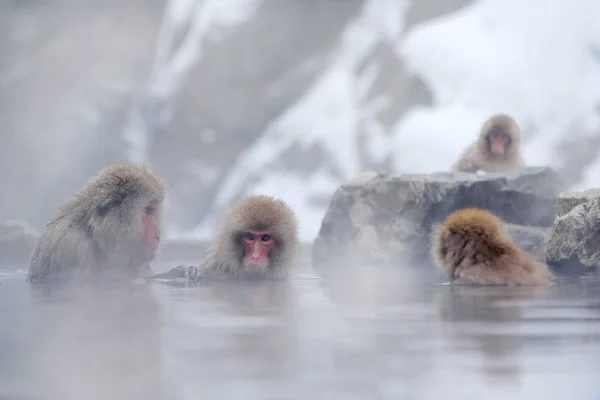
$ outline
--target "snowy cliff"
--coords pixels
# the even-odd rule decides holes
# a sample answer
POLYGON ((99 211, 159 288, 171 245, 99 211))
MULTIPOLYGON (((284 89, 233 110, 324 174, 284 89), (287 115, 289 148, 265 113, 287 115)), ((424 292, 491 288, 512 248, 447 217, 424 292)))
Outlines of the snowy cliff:
POLYGON ((528 164, 554 166, 573 187, 600 186, 600 128, 598 118, 600 87, 600 3, 594 0, 352 0, 336 1, 188 0, 107 0, 101 3, 83 0, 75 7, 67 1, 50 5, 40 2, 2 5, 0 45, 0 121, 3 125, 0 155, 5 172, 0 178, 5 193, 0 219, 23 218, 40 228, 57 206, 105 163, 124 157, 147 163, 166 178, 170 195, 169 236, 209 238, 226 206, 242 195, 259 192, 278 196, 289 202, 299 215, 302 240, 314 239, 331 196, 339 184, 367 170, 429 172, 445 170, 476 135, 481 122, 493 112, 510 112, 522 126, 524 151, 528 164))
MULTIPOLYGON (((364 158, 379 166, 389 159, 394 172, 433 172, 447 169, 461 151, 474 137, 481 123, 489 114, 501 111, 511 113, 522 124, 524 153, 528 162, 537 165, 551 165, 559 169, 566 163, 577 162, 578 152, 584 152, 591 138, 599 139, 598 107, 600 103, 600 26, 597 19, 600 3, 590 0, 561 0, 553 1, 479 0, 460 10, 405 30, 404 24, 408 3, 396 0, 370 0, 365 3, 359 15, 347 25, 332 51, 326 67, 297 102, 271 123, 258 140, 241 153, 220 188, 214 204, 216 210, 220 210, 236 197, 248 193, 268 193, 284 198, 300 215, 302 238, 312 240, 319 229, 324 207, 315 198, 328 198, 341 181, 352 178, 369 167, 364 158), (383 45, 389 46, 391 54, 413 74, 422 79, 433 94, 432 104, 414 104, 383 123, 379 115, 398 102, 403 93, 374 92, 374 85, 381 70, 376 60, 368 59, 374 48, 383 45), (277 164, 289 154, 291 148, 306 148, 319 147, 325 154, 324 159, 308 170, 280 169, 277 164), (566 142, 574 142, 574 154, 563 154, 566 142), (582 141, 581 149, 575 144, 582 141)), ((600 158, 583 169, 579 185, 591 186, 600 184, 600 158)), ((214 219, 209 218, 196 234, 209 233, 214 227, 214 219)))

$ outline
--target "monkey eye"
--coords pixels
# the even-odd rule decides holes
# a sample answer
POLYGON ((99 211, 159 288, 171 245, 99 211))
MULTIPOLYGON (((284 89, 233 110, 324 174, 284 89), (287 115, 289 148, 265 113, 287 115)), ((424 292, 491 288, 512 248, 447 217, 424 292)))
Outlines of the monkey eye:
POLYGON ((149 205, 144 208, 144 212, 146 215, 150 215, 153 214, 156 208, 152 205, 149 205))
POLYGON ((265 234, 261 236, 261 241, 266 243, 271 241, 271 236, 267 234, 265 234))
POLYGON ((255 239, 253 234, 249 232, 246 232, 243 237, 247 241, 253 241, 255 239))

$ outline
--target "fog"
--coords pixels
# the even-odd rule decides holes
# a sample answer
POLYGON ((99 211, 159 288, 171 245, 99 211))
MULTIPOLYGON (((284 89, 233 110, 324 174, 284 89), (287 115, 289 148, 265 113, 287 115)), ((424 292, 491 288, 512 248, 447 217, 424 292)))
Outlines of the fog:
MULTIPOLYGON (((0 4, 0 152, 2 196, 0 221, 20 220, 40 230, 55 210, 105 164, 122 158, 144 163, 166 179, 168 195, 166 238, 173 242, 210 240, 227 205, 246 194, 268 193, 287 201, 299 217, 301 242, 311 245, 335 189, 365 171, 425 173, 447 170, 491 113, 508 112, 521 124, 524 156, 528 164, 551 166, 564 176, 570 188, 583 189, 600 185, 600 23, 600 3, 594 0, 270 0, 73 0, 49 1, 23 0, 0 4)), ((599 342, 597 283, 547 293, 483 292, 442 287, 437 276, 412 265, 400 271, 350 270, 339 280, 309 265, 306 253, 291 283, 230 288, 137 286, 97 292, 36 293, 25 284, 24 265, 0 265, 0 399, 186 399, 203 397, 256 399, 321 398, 434 398, 452 387, 454 395, 504 398, 508 395, 553 398, 597 396, 595 353, 599 342)), ((183 251, 176 247, 161 258, 160 272, 183 261, 195 262, 202 248, 183 251)))
POLYGON ((174 238, 206 238, 213 232, 218 217, 232 200, 249 193, 270 193, 284 198, 302 215, 301 236, 306 242, 314 239, 330 197, 337 185, 368 169, 399 173, 445 171, 491 112, 510 112, 522 126, 524 150, 528 163, 556 167, 576 188, 597 185, 595 144, 597 140, 599 87, 597 49, 600 36, 593 11, 597 5, 592 0, 536 2, 489 0, 401 1, 391 0, 268 2, 257 0, 141 2, 131 0, 124 2, 17 2, 3 5, 1 16, 0 103, 3 143, 0 156, 6 172, 0 181, 5 188, 0 218, 24 219, 39 229, 58 204, 104 164, 122 157, 147 163, 166 178, 170 187, 169 235, 174 238))

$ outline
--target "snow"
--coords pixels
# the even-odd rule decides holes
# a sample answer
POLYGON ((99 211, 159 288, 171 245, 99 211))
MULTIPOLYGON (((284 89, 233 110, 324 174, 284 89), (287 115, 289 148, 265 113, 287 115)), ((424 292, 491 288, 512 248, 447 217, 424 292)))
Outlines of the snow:
MULTIPOLYGON (((600 45, 600 25, 596 22, 600 4, 593 0, 558 0, 549 2, 544 0, 480 0, 454 14, 417 26, 399 45, 399 51, 411 70, 418 74, 435 93, 435 105, 421 119, 441 120, 447 117, 448 107, 462 106, 481 120, 487 115, 498 112, 505 112, 514 116, 523 129, 524 158, 531 164, 551 165, 557 142, 574 121, 578 121, 591 131, 599 126, 595 111, 600 99, 600 73, 599 60, 593 57, 591 49, 600 45), (528 126, 534 127, 535 132, 527 131, 528 126)), ((460 135, 461 148, 469 143, 472 137, 460 135)), ((470 132, 476 132, 474 125, 470 132)))
POLYGON ((428 107, 415 107, 411 110, 393 127, 394 137, 393 145, 394 153, 398 155, 394 160, 395 170, 400 173, 431 173, 447 170, 456 160, 464 149, 473 139, 487 115, 481 112, 474 112, 459 105, 450 105, 445 107, 438 107, 433 109, 428 107), (452 136, 453 140, 446 140, 452 136))
MULTIPOLYGON (((404 18, 409 2, 396 0, 371 0, 366 2, 362 11, 343 33, 329 65, 304 96, 278 120, 272 122, 260 139, 243 153, 220 191, 215 206, 215 214, 240 195, 255 193, 273 194, 290 203, 299 216, 302 240, 311 241, 317 235, 325 209, 312 201, 315 196, 330 197, 341 182, 354 178, 363 170, 358 150, 366 150, 376 161, 392 157, 394 173, 425 173, 447 170, 462 150, 474 140, 483 121, 492 114, 502 112, 512 115, 522 127, 524 156, 529 164, 552 166, 556 154, 561 151, 558 143, 576 122, 583 129, 576 133, 584 140, 600 128, 596 110, 600 102, 600 59, 594 58, 593 49, 600 53, 600 3, 596 0, 477 0, 469 6, 448 15, 419 24, 408 32, 404 32, 404 18), (383 42, 394 45, 397 56, 411 72, 421 78, 433 93, 433 106, 416 106, 399 116, 391 128, 385 128, 374 115, 391 100, 383 95, 366 97, 380 71, 375 63, 363 65, 370 51, 383 42), (319 144, 331 161, 307 175, 277 170, 274 164, 293 146, 308 147, 319 144), (366 132, 366 143, 359 149, 358 134, 366 132), (240 189, 249 182, 256 182, 246 189, 240 189)), ((589 167, 580 186, 600 186, 600 159, 589 167)), ((191 234, 199 236, 212 231, 215 221, 213 217, 191 234)))
MULTIPOLYGON (((252 17, 263 0, 170 0, 166 6, 165 15, 159 36, 156 57, 151 75, 148 81, 148 94, 157 99, 166 99, 173 98, 181 86, 190 70, 196 64, 197 60, 202 54, 204 40, 217 41, 230 29, 252 17), (190 28, 188 33, 182 35, 188 26, 190 28)), ((142 163, 146 162, 148 143, 151 138, 149 125, 156 127, 157 123, 168 118, 170 110, 168 106, 163 112, 165 116, 158 116, 158 121, 150 121, 140 115, 141 109, 134 109, 129 122, 124 131, 123 137, 128 147, 128 158, 133 161, 142 163)))
MULTIPOLYGON (((273 122, 257 142, 241 155, 219 191, 214 212, 219 213, 239 195, 239 188, 251 178, 258 178, 258 182, 240 194, 245 195, 258 193, 276 196, 284 200, 294 209, 300 221, 299 236, 302 241, 312 241, 318 232, 325 209, 313 204, 314 197, 318 196, 329 198, 340 183, 339 173, 345 179, 351 179, 361 172, 356 137, 356 129, 359 124, 372 120, 378 104, 367 104, 364 99, 376 76, 376 71, 367 68, 362 74, 356 74, 357 67, 381 40, 397 40, 403 28, 403 17, 407 2, 396 0, 372 0, 366 2, 363 11, 355 21, 350 24, 342 35, 339 46, 330 65, 300 100, 279 119, 273 122), (324 167, 307 176, 279 172, 272 167, 276 160, 293 146, 308 149, 314 144, 319 144, 329 157, 331 168, 324 167)), ((368 150, 387 154, 389 146, 384 137, 385 133, 372 128, 370 135, 375 143, 368 150)), ((215 218, 210 218, 191 235, 197 237, 215 228, 215 218)))

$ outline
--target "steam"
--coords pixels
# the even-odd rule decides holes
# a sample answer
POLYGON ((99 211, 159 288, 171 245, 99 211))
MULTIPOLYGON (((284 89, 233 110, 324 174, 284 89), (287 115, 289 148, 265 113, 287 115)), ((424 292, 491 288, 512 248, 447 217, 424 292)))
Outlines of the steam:
POLYGON ((129 116, 129 120, 123 132, 123 138, 127 147, 127 157, 135 162, 147 163, 149 151, 154 137, 160 129, 171 117, 173 103, 188 74, 202 55, 203 45, 208 41, 218 42, 231 28, 248 19, 255 13, 262 0, 172 0, 167 3, 159 35, 155 59, 147 85, 129 116))

